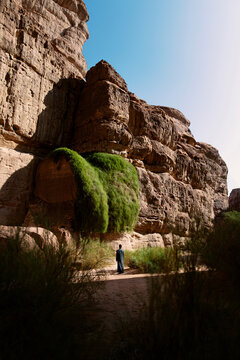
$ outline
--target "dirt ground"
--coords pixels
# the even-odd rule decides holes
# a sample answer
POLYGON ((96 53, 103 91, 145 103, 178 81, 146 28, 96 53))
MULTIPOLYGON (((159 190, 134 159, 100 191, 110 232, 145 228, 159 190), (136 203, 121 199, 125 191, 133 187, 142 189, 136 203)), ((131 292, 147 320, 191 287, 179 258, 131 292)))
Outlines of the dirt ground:
MULTIPOLYGON (((149 287, 151 286, 152 276, 148 274, 141 274, 134 270, 126 268, 124 274, 118 274, 116 270, 116 264, 105 269, 102 271, 103 275, 99 288, 94 297, 95 304, 91 310, 90 316, 98 329, 93 336, 95 336, 95 345, 97 352, 105 351, 106 348, 112 347, 115 341, 120 341, 120 337, 124 334, 124 327, 128 326, 128 323, 133 321, 139 317, 144 305, 148 301, 149 287), (96 340, 96 336, 100 338, 96 340)), ((94 354, 91 358, 89 353, 89 359, 94 358, 94 354)))

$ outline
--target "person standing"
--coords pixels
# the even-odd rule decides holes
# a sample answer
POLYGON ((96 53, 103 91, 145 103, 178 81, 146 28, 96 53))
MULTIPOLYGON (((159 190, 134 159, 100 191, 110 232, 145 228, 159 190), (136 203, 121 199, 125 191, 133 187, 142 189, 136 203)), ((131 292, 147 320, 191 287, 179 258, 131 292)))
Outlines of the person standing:
POLYGON ((116 252, 117 269, 117 270, 119 274, 124 273, 124 251, 122 250, 122 246, 120 243, 119 248, 116 252))

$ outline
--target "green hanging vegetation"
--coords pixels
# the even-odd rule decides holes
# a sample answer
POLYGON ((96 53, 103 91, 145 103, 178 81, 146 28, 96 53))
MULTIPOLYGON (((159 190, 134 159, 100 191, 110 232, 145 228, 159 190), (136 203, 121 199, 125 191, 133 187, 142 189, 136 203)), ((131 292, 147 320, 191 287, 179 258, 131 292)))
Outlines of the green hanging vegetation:
POLYGON ((104 153, 93 153, 85 156, 85 158, 96 170, 106 192, 108 197, 109 215, 109 222, 108 231, 113 231, 117 232, 126 231, 131 231, 137 221, 139 210, 139 181, 137 172, 133 165, 120 156, 104 153))
POLYGON ((81 231, 91 233, 96 232, 105 233, 107 230, 117 232, 128 231, 132 230, 137 220, 139 211, 139 181, 136 169, 127 161, 120 156, 103 153, 92 153, 81 156, 76 152, 67 148, 58 148, 49 155, 57 162, 60 157, 64 157, 68 160, 74 175, 77 185, 77 197, 75 205, 75 219, 76 227, 81 231))

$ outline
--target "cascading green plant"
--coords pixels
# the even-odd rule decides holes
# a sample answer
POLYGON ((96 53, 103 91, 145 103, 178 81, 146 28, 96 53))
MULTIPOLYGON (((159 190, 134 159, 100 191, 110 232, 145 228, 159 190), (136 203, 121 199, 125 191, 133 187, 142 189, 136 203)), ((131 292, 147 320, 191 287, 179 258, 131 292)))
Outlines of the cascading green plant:
POLYGON ((131 231, 137 221, 139 210, 139 181, 136 168, 126 160, 120 156, 104 153, 93 153, 85 156, 85 158, 94 168, 98 174, 108 198, 109 214, 109 223, 108 230, 117 232, 126 231, 131 231))
POLYGON ((77 195, 75 205, 75 223, 77 228, 81 231, 91 233, 97 232, 104 233, 107 231, 118 232, 128 231, 132 230, 137 220, 139 211, 139 181, 136 169, 126 160, 120 156, 103 153, 92 153, 81 156, 76 152, 67 148, 58 148, 48 155, 56 162, 62 157, 69 161, 77 186, 77 195))

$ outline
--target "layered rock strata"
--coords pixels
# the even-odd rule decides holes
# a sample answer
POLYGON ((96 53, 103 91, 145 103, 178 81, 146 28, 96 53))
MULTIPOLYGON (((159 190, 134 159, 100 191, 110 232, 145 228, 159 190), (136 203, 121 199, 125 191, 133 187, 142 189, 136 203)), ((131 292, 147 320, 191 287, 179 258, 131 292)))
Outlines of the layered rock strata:
POLYGON ((88 31, 86 25, 88 14, 84 3, 80 0, 1 0, 0 5, 0 145, 6 146, 6 141, 13 141, 12 147, 16 143, 30 146, 31 150, 37 146, 55 146, 69 140, 69 135, 71 131, 73 106, 72 101, 72 93, 77 82, 65 81, 70 78, 84 79, 88 67, 82 54, 82 47, 88 36, 88 31))

